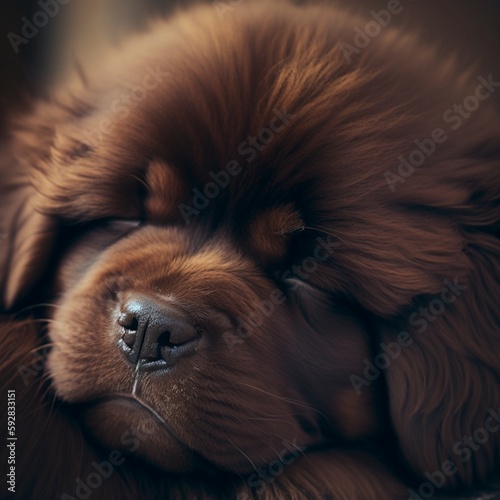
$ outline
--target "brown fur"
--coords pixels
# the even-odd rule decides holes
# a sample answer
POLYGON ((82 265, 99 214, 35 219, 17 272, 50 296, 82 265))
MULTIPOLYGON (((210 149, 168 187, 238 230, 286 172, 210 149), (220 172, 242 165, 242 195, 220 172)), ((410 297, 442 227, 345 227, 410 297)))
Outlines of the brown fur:
POLYGON ((180 360, 168 374, 140 373, 138 398, 158 413, 162 422, 94 493, 92 498, 385 499, 408 497, 407 487, 426 481, 424 473, 441 470, 444 461, 453 460, 459 471, 447 478, 446 488, 458 488, 484 480, 498 468, 500 432, 492 435, 467 461, 458 461, 452 446, 484 425, 488 409, 500 409, 499 283, 500 119, 486 102, 392 193, 383 175, 436 127, 443 127, 442 112, 475 92, 477 73, 460 71, 452 61, 439 61, 431 49, 389 27, 348 63, 338 42, 351 42, 352 27, 364 23, 334 9, 253 3, 235 8, 230 19, 220 20, 212 7, 201 7, 156 24, 89 72, 89 85, 69 84, 14 123, 1 160, 2 230, 7 235, 0 253, 4 313, 0 364, 4 389, 17 389, 18 427, 18 492, 21 497, 58 498, 64 493, 74 495, 76 478, 83 478, 115 448, 124 451, 118 437, 132 423, 141 428, 142 418, 96 399, 133 391, 136 373, 117 348, 116 310, 130 292, 148 294, 179 306, 204 333, 196 354, 180 360), (378 355, 381 343, 394 342, 401 331, 408 331, 413 340, 374 383, 357 395, 349 377, 363 376, 364 360, 378 355), (209 204, 186 222, 179 206, 192 204, 193 188, 201 189, 234 159, 244 167, 209 204), (149 67, 159 65, 168 75, 121 119, 111 103, 127 89, 140 84, 149 67), (468 288, 420 333, 408 319, 442 292, 446 280, 468 288), (267 128, 278 112, 292 116, 251 161, 237 150, 241 142, 267 128), (278 458, 285 441, 301 450, 279 475, 256 485, 251 473, 278 458), (304 278, 292 270, 314 255, 320 238, 333 240, 332 251, 304 278), (22 378, 18 368, 32 366, 32 352, 50 342, 47 364, 22 378), (13 316, 12 311, 49 300, 55 304, 41 318, 13 316), (260 326, 237 332, 239 320, 260 315, 260 326), (139 228, 124 227, 113 220, 143 220, 139 228), (271 313, 258 313, 263 304, 275 300, 271 313))

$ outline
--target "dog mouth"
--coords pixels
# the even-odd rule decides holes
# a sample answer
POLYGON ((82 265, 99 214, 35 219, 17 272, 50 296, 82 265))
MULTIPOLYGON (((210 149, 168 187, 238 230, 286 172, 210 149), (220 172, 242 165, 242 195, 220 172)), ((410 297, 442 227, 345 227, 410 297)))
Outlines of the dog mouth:
POLYGON ((79 404, 79 414, 85 428, 91 435, 119 458, 114 458, 118 462, 123 462, 123 457, 134 455, 164 470, 174 473, 182 473, 197 469, 202 458, 178 438, 162 417, 149 405, 136 396, 118 393, 105 395, 87 402, 79 404))

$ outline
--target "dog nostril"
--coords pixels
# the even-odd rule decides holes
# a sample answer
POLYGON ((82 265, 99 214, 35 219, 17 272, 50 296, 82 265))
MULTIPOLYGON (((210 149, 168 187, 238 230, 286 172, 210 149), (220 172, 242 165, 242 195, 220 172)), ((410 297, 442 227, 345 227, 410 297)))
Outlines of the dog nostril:
POLYGON ((122 339, 126 345, 130 348, 132 348, 135 342, 136 337, 136 333, 135 331, 133 332, 127 331, 122 335, 122 339))
POLYGON ((164 331, 158 338, 158 344, 160 348, 164 347, 168 347, 170 348, 174 346, 170 342, 170 331, 164 331))
POLYGON ((135 314, 130 312, 126 312, 126 313, 121 314, 118 320, 118 323, 123 327, 128 330, 133 331, 137 331, 138 327, 138 322, 137 318, 135 314))
POLYGON ((164 331, 158 338, 158 344, 160 348, 176 349, 187 343, 193 339, 189 338, 184 340, 178 339, 175 341, 170 331, 164 331))
POLYGON ((118 321, 119 325, 125 329, 125 333, 122 335, 122 339, 127 346, 131 348, 133 347, 136 338, 137 332, 139 326, 138 321, 135 315, 131 313, 124 313, 119 317, 118 321))

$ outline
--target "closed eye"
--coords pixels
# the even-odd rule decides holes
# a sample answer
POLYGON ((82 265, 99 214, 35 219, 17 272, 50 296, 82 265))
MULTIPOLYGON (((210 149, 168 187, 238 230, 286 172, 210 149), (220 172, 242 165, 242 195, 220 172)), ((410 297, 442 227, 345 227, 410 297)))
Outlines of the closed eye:
POLYGON ((140 227, 145 223, 141 220, 130 220, 112 219, 107 220, 105 225, 112 231, 118 233, 122 232, 127 233, 140 227))
POLYGON ((103 247, 108 246, 114 242, 125 237, 139 229, 143 225, 143 221, 139 220, 109 219, 102 219, 88 223, 84 226, 76 226, 71 230, 72 237, 67 238, 67 240, 74 243, 78 241, 80 242, 85 241, 85 244, 89 244, 89 242, 95 242, 95 247, 103 247))

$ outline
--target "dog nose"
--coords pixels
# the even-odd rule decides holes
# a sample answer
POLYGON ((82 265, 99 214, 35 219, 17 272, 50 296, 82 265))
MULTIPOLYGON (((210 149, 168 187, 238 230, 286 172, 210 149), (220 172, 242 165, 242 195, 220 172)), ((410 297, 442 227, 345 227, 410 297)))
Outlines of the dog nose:
POLYGON ((172 305, 163 303, 151 297, 136 294, 126 298, 121 305, 118 323, 122 329, 120 345, 127 359, 134 364, 141 360, 141 366, 145 367, 149 366, 160 367, 172 364, 178 357, 193 351, 195 342, 200 336, 196 328, 185 313, 172 305))

